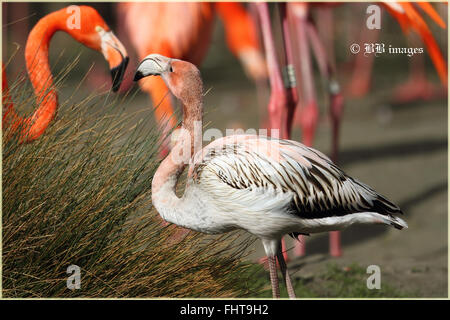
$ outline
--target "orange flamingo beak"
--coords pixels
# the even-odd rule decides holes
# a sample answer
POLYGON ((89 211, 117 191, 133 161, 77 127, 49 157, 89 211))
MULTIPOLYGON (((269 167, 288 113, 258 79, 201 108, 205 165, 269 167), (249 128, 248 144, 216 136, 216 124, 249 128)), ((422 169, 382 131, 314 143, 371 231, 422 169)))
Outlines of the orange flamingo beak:
POLYGON ((105 31, 101 33, 101 50, 106 60, 108 61, 110 68, 112 80, 112 89, 115 93, 119 89, 129 61, 129 59, 125 48, 112 31, 105 31))

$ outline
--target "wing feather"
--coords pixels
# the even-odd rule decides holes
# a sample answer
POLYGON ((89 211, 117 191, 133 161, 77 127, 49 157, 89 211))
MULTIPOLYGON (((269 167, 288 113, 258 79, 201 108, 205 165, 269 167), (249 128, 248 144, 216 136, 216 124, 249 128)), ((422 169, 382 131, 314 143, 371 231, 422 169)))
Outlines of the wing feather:
POLYGON ((203 151, 202 157, 197 157, 197 162, 193 165, 192 172, 193 182, 203 186, 208 192, 217 197, 224 196, 218 193, 224 190, 216 187, 218 182, 235 190, 247 190, 249 194, 257 189, 260 195, 261 190, 276 194, 283 194, 292 196, 286 206, 285 211, 305 219, 319 218, 333 216, 340 216, 353 213, 370 211, 388 215, 401 213, 401 209, 368 186, 348 176, 327 157, 320 152, 294 141, 255 136, 254 138, 241 139, 232 143, 215 144, 211 147, 206 147, 203 151), (268 144, 279 149, 274 153, 260 151, 267 150, 268 144))

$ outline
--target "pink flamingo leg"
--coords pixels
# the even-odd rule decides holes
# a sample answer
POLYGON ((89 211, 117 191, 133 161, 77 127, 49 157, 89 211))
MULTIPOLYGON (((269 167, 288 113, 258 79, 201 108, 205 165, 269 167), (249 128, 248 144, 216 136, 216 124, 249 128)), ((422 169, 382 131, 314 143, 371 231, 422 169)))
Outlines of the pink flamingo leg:
POLYGON ((314 83, 309 45, 307 36, 308 14, 306 5, 302 4, 289 4, 292 13, 297 34, 298 56, 300 61, 299 65, 301 81, 302 97, 300 100, 300 119, 298 119, 303 132, 303 143, 308 146, 312 146, 319 115, 314 83))
POLYGON ((273 297, 276 298, 280 298, 279 282, 278 279, 277 271, 276 256, 268 256, 269 272, 271 281, 273 297))
MULTIPOLYGON (((294 118, 295 108, 300 103, 297 86, 295 79, 295 75, 292 80, 293 74, 289 74, 294 72, 294 67, 295 63, 293 55, 293 50, 291 40, 291 35, 289 27, 289 22, 287 14, 287 4, 280 4, 280 14, 282 22, 283 32, 283 38, 285 47, 286 71, 287 84, 286 91, 288 98, 288 110, 289 110, 287 123, 289 136, 287 137, 289 140, 294 118)), ((306 253, 305 242, 305 238, 300 234, 295 244, 294 254, 297 256, 302 256, 306 253)), ((311 120, 312 128, 309 130, 315 130, 314 117, 314 105, 312 109, 308 109, 308 111, 312 117, 311 120)), ((317 123, 318 117, 318 112, 315 120, 317 123)), ((312 144, 312 135, 310 138, 312 144)), ((317 103, 316 107, 315 111, 317 111, 317 103)))
MULTIPOLYGON (((301 80, 301 90, 302 94, 299 103, 300 108, 298 109, 296 121, 299 122, 302 129, 303 143, 308 146, 311 146, 314 138, 314 134, 316 129, 319 115, 314 85, 309 47, 306 31, 307 25, 307 7, 303 4, 293 4, 289 3, 288 7, 292 16, 294 26, 297 33, 297 42, 299 62, 299 72, 301 80)), ((295 245, 294 254, 297 256, 303 256, 305 253, 305 244, 303 236, 299 236, 299 240, 295 245)))
POLYGON ((284 90, 284 86, 277 58, 275 45, 271 28, 270 18, 267 3, 256 3, 260 19, 261 26, 268 69, 271 92, 268 108, 270 126, 271 130, 277 129, 280 130, 280 137, 287 136, 287 130, 283 124, 282 117, 283 110, 287 100, 286 94, 284 90))
MULTIPOLYGON (((326 52, 315 27, 312 23, 309 22, 307 28, 307 33, 312 46, 313 51, 318 63, 319 69, 323 77, 327 78, 330 103, 330 116, 332 124, 332 159, 336 164, 338 156, 339 130, 344 104, 343 96, 340 91, 340 87, 335 78, 335 67, 327 58, 326 52)), ((331 256, 337 257, 342 255, 340 239, 340 234, 338 231, 330 232, 330 244, 329 248, 331 256)))
POLYGON ((284 67, 285 73, 285 86, 284 88, 287 99, 286 104, 286 108, 287 110, 285 119, 286 129, 286 136, 282 136, 283 139, 290 139, 291 135, 294 113, 299 100, 295 75, 293 51, 291 40, 291 35, 289 27, 289 23, 287 13, 287 7, 285 3, 279 4, 282 27, 283 32, 282 32, 284 47, 284 57, 286 63, 284 67))
POLYGON ((332 142, 332 148, 331 157, 334 162, 337 162, 338 154, 338 142, 340 122, 343 111, 344 101, 340 88, 335 75, 335 67, 328 58, 324 47, 318 35, 316 27, 312 23, 308 23, 307 28, 307 32, 314 54, 318 63, 319 69, 322 75, 327 81, 329 98, 330 112, 330 116, 332 120, 333 135, 332 142))
POLYGON ((285 281, 288 294, 291 299, 295 299, 296 297, 295 293, 290 276, 287 269, 286 263, 284 259, 283 255, 280 250, 280 246, 279 244, 279 248, 277 253, 277 257, 284 280, 285 281))
MULTIPOLYGON (((271 27, 270 17, 267 3, 255 3, 258 12, 261 25, 262 34, 268 69, 271 92, 268 108, 269 118, 269 124, 271 131, 278 128, 280 137, 286 139, 290 138, 290 130, 289 119, 291 119, 295 108, 295 102, 290 90, 285 90, 285 88, 280 70, 280 67, 277 58, 276 49, 271 27)), ((289 260, 284 239, 282 241, 282 251, 287 262, 289 260)), ((265 261, 264 257, 261 262, 265 261)))

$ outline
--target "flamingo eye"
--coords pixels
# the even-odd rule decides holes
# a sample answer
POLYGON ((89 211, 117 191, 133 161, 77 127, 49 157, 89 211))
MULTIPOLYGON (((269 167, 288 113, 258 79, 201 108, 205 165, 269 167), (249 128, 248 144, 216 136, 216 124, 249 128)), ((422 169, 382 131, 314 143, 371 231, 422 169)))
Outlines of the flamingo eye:
POLYGON ((169 72, 173 72, 173 69, 171 65, 169 70, 171 71, 169 72))
POLYGON ((100 26, 97 26, 96 25, 95 30, 100 36, 104 36, 107 32, 107 30, 106 30, 100 26))

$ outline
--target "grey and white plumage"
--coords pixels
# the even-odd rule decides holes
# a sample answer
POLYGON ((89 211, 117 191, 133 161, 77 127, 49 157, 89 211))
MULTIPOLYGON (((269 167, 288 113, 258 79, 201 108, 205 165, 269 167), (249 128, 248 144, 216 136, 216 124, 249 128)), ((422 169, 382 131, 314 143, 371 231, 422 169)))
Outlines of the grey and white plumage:
POLYGON ((158 210, 166 220, 204 233, 219 233, 229 231, 237 228, 244 229, 261 238, 280 238, 286 234, 303 234, 342 229, 354 223, 382 223, 391 225, 399 229, 407 227, 406 223, 396 215, 401 213, 400 208, 366 185, 347 175, 320 152, 294 141, 277 139, 261 136, 231 136, 216 140, 194 156, 189 167, 189 174, 185 193, 172 208, 182 208, 176 220, 171 219, 172 213, 165 217, 163 208, 158 210))

